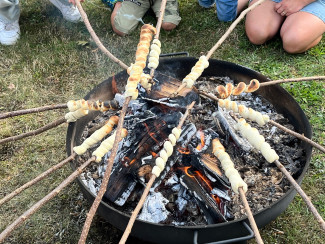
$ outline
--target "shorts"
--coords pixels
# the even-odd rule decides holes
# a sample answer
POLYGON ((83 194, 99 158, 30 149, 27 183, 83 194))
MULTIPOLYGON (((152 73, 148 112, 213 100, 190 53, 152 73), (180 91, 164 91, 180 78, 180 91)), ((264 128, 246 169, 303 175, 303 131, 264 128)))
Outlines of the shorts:
MULTIPOLYGON (((128 34, 134 30, 137 26, 139 22, 148 10, 152 8, 157 18, 159 17, 161 2, 161 0, 124 0, 114 19, 115 28, 123 33, 128 34)), ((178 4, 177 0, 167 0, 163 22, 164 23, 168 22, 173 24, 178 25, 181 19, 179 12, 178 4)))
MULTIPOLYGON (((317 0, 307 5, 299 11, 306 12, 312 14, 320 19, 325 23, 325 0, 317 0)), ((278 3, 282 1, 283 0, 271 0, 274 2, 278 3)))
POLYGON ((217 16, 219 20, 224 22, 233 21, 237 16, 237 5, 238 1, 236 0, 198 0, 200 6, 204 7, 205 8, 209 8, 216 4, 216 8, 217 16))

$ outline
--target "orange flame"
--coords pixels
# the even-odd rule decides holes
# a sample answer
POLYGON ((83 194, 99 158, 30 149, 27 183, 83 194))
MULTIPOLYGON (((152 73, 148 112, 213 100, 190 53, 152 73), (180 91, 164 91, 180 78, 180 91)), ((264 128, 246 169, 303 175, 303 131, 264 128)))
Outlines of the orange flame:
POLYGON ((200 134, 201 143, 195 148, 200 151, 205 146, 205 142, 204 141, 205 137, 204 132, 200 130, 199 132, 200 134))
POLYGON ((132 161, 128 164, 131 165, 137 160, 135 159, 136 158, 132 159, 132 161))
POLYGON ((184 148, 180 147, 177 149, 181 154, 190 154, 190 152, 188 148, 184 148))
POLYGON ((154 157, 158 156, 157 155, 155 152, 151 151, 152 156, 154 157))
POLYGON ((145 122, 144 124, 149 135, 156 143, 160 143, 159 142, 154 136, 155 133, 151 132, 150 131, 150 130, 147 124, 145 122))

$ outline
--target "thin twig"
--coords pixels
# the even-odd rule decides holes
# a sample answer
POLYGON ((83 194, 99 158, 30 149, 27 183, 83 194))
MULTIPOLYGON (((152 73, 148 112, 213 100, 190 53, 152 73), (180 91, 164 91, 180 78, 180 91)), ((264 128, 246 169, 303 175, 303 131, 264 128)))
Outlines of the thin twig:
POLYGON ((67 186, 75 180, 89 164, 95 160, 95 157, 93 157, 84 163, 79 167, 67 178, 57 187, 42 199, 35 204, 17 219, 3 231, 0 235, 0 243, 4 241, 11 233, 14 230, 45 204, 58 194, 61 190, 67 186))
POLYGON ((47 130, 51 129, 60 125, 65 122, 66 122, 66 120, 65 118, 61 118, 44 126, 40 128, 33 131, 28 132, 15 136, 10 137, 0 140, 0 145, 4 143, 10 142, 22 139, 30 136, 34 136, 39 134, 47 130))
POLYGON ((276 165, 280 170, 286 177, 305 202, 307 206, 314 216, 321 227, 324 232, 325 230, 325 223, 323 219, 314 206, 310 199, 305 193, 299 185, 295 180, 285 168, 277 159, 274 163, 276 164, 276 165))
POLYGON ((294 136, 301 140, 302 140, 308 143, 314 147, 318 149, 324 153, 325 153, 325 148, 319 144, 311 140, 303 135, 293 131, 287 128, 272 120, 270 120, 269 123, 277 127, 285 132, 294 136))
POLYGON ((262 239, 257 226, 254 218, 248 203, 245 193, 243 189, 243 187, 239 187, 238 190, 243 203, 245 208, 246 214, 249 220, 251 227, 252 228, 255 235, 256 242, 259 244, 263 244, 264 243, 262 239))
POLYGON ((211 49, 206 55, 207 59, 209 59, 215 51, 216 49, 220 47, 220 46, 230 34, 241 20, 243 19, 248 12, 252 10, 265 1, 266 0, 259 0, 243 11, 241 13, 236 19, 230 26, 226 32, 219 40, 211 49))
MULTIPOLYGON (((152 174, 149 181, 146 186, 144 191, 138 203, 131 216, 127 226, 119 243, 120 244, 124 244, 126 241, 128 237, 131 232, 132 228, 137 216, 141 209, 150 190, 150 189, 154 182, 156 178, 156 175, 152 174)), ((177 128, 180 129, 184 123, 190 111, 193 107, 195 103, 195 101, 193 101, 187 108, 186 112, 184 114, 178 124, 177 128)))
MULTIPOLYGON (((159 39, 160 32, 163 19, 163 18, 165 11, 167 0, 162 0, 161 3, 160 10, 160 14, 157 21, 156 28, 156 33, 154 37, 154 39, 159 39)), ((153 67, 150 71, 150 76, 153 77, 154 75, 155 70, 153 67)))
POLYGON ((119 118, 119 121, 117 126, 115 139, 113 147, 111 151, 110 157, 109 157, 106 170, 98 193, 87 215, 86 221, 85 222, 83 228, 78 244, 84 244, 86 241, 91 224, 94 216, 101 201, 103 196, 107 190, 107 186, 110 176, 115 157, 116 157, 117 152, 119 143, 121 139, 121 132, 123 127, 124 119, 131 97, 127 97, 124 102, 119 118))
MULTIPOLYGON (((289 129, 272 120, 270 120, 269 123, 284 131, 285 132, 294 136, 301 140, 302 140, 308 143, 312 146, 318 149, 324 153, 325 153, 325 148, 319 144, 306 137, 303 135, 289 129)), ((207 97, 218 102, 219 99, 216 97, 210 94, 200 91, 199 90, 199 94, 202 96, 207 97)))
POLYGON ((86 27, 96 44, 102 52, 108 56, 111 60, 119 65, 124 69, 126 69, 129 67, 117 58, 105 48, 105 47, 101 42, 93 29, 88 19, 87 15, 83 9, 81 5, 79 0, 75 0, 76 4, 77 7, 84 22, 86 27))
POLYGON ((272 85, 283 83, 292 82, 310 81, 319 80, 325 80, 325 76, 310 76, 312 77, 308 77, 292 78, 284 79, 269 81, 260 83, 260 87, 272 85))
POLYGON ((0 199, 0 206, 19 194, 24 190, 30 187, 43 179, 47 176, 52 173, 56 170, 62 167, 75 158, 76 154, 72 154, 67 158, 59 163, 53 166, 32 180, 28 182, 22 186, 18 188, 4 197, 5 198, 0 199))
POLYGON ((58 104, 56 105, 49 105, 41 107, 29 109, 20 110, 8 112, 0 114, 0 119, 3 119, 17 116, 22 115, 33 113, 36 113, 51 110, 58 109, 67 108, 67 104, 58 104))

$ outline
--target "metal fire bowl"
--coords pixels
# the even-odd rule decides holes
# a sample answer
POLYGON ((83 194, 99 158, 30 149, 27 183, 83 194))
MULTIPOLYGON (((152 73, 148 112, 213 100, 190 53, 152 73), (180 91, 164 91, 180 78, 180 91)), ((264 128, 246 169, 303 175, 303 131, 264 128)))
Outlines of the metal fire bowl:
MULTIPOLYGON (((227 243, 247 240, 253 238, 253 233, 247 224, 249 220, 245 217, 240 219, 224 223, 200 226, 175 226, 159 224, 155 224, 140 220, 136 220, 132 230, 132 235, 145 241, 168 244, 175 243, 179 244, 184 243, 227 243)), ((261 87, 256 93, 261 95, 274 105, 278 113, 282 113, 290 122, 298 133, 304 134, 306 137, 311 138, 312 133, 310 124, 304 113, 296 101, 283 88, 278 85, 261 87)), ((216 60, 209 60, 210 65, 201 76, 228 76, 237 83, 241 81, 248 83, 252 79, 258 79, 261 83, 270 80, 261 74, 245 67, 228 62, 216 60)), ((191 68, 196 63, 197 59, 189 57, 180 57, 176 58, 162 58, 156 73, 156 76, 159 80, 171 77, 181 80, 189 73, 191 68)), ((286 209, 295 196, 296 192, 292 186, 287 193, 267 208, 253 214, 258 227, 262 227, 271 222, 286 209)), ((67 132, 66 148, 69 156, 74 146, 80 144, 81 135, 87 123, 96 117, 100 113, 96 112, 93 112, 74 123, 70 123, 67 132)), ((119 229, 124 230, 129 220, 130 216, 115 209, 102 201, 98 209, 98 214, 119 229)), ((86 99, 99 100, 109 100, 113 99, 112 86, 112 76, 98 85, 84 97, 86 99)), ((299 184, 302 181, 310 162, 312 148, 307 143, 301 142, 301 147, 306 151, 306 161, 304 167, 299 174, 294 176, 299 184)), ((128 76, 125 70, 115 75, 115 79, 118 85, 119 90, 123 91, 128 76)), ((77 180, 85 197, 92 203, 95 197, 82 182, 79 177, 77 180)), ((77 165, 77 161, 71 163, 73 170, 77 165)))

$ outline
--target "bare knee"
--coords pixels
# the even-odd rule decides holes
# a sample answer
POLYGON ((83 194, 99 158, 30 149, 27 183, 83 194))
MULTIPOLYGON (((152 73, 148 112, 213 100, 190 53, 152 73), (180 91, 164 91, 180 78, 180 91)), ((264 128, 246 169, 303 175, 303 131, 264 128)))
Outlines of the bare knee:
POLYGON ((289 53, 294 54, 305 52, 307 50, 318 44, 321 39, 321 36, 315 40, 308 40, 304 34, 305 33, 299 33, 299 31, 291 32, 281 34, 283 45, 284 50, 289 53))
POLYGON ((121 6, 122 2, 117 2, 114 7, 114 9, 111 15, 111 22, 112 28, 115 33, 120 36, 124 36, 127 34, 125 33, 124 33, 118 30, 115 25, 115 19, 117 12, 121 6))
POLYGON ((255 44, 256 45, 260 45, 265 43, 270 37, 267 31, 264 30, 255 25, 246 26, 246 34, 251 43, 255 44))
POLYGON ((169 22, 165 22, 164 24, 163 22, 161 26, 164 30, 169 31, 170 31, 176 28, 177 25, 174 24, 169 22))

